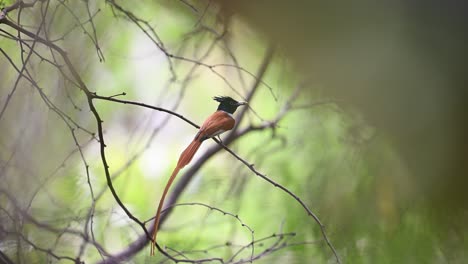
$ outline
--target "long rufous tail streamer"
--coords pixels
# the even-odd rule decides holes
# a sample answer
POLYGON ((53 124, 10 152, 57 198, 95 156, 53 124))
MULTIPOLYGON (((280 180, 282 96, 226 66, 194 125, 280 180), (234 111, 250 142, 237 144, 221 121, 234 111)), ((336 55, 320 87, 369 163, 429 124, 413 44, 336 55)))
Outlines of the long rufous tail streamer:
POLYGON ((166 185, 160 200, 155 218, 154 227, 152 235, 151 248, 151 255, 153 256, 155 251, 156 243, 156 238, 159 227, 161 212, 164 201, 168 191, 172 183, 180 170, 184 167, 190 162, 197 151, 201 145, 202 141, 196 138, 192 142, 182 153, 179 158, 177 165, 173 171, 166 185))

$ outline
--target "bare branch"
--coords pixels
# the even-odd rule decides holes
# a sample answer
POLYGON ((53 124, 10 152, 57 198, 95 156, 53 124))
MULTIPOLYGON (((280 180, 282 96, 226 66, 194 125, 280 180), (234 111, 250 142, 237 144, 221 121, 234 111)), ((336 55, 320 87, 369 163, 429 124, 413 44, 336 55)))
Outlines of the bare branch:
MULTIPOLYGON (((0 47, 1 52, 16 73, 16 79, 0 111, 0 121, 14 96, 22 79, 48 108, 56 114, 70 134, 69 140, 76 145, 71 152, 65 154, 61 164, 45 177, 35 179, 37 186, 26 206, 22 207, 8 190, 0 189, 0 194, 4 194, 13 206, 13 213, 10 218, 14 223, 15 213, 36 229, 43 230, 56 234, 55 247, 42 248, 23 232, 23 223, 18 223, 14 232, 0 226, 1 232, 16 236, 17 241, 23 242, 57 260, 67 260, 79 263, 86 254, 87 246, 92 244, 101 256, 101 263, 114 263, 129 259, 141 250, 151 240, 150 233, 154 226, 146 227, 147 221, 140 220, 130 207, 123 202, 114 186, 113 180, 135 162, 150 145, 157 132, 174 116, 196 128, 200 127, 176 111, 185 92, 202 69, 218 78, 237 95, 252 103, 238 113, 237 124, 241 124, 248 112, 258 117, 259 123, 251 122, 244 127, 237 127, 227 135, 223 142, 213 139, 218 144, 209 147, 180 178, 167 199, 168 206, 161 218, 161 225, 168 217, 174 208, 183 205, 197 205, 231 216, 251 233, 251 241, 244 245, 223 244, 227 247, 237 248, 228 260, 207 255, 199 259, 192 258, 191 254, 198 254, 196 250, 164 249, 157 245, 159 251, 171 261, 193 263, 213 262, 224 263, 251 263, 283 248, 310 243, 291 243, 287 240, 295 235, 286 233, 255 240, 253 229, 242 221, 238 216, 211 205, 196 203, 175 204, 194 176, 212 157, 224 149, 232 155, 254 174, 293 198, 320 227, 323 239, 332 251, 338 264, 340 261, 335 249, 330 242, 321 221, 298 196, 284 186, 274 181, 258 170, 245 158, 233 151, 230 146, 250 133, 270 130, 276 138, 282 141, 281 136, 276 136, 276 128, 286 115, 295 109, 301 109, 309 106, 295 104, 300 88, 286 101, 275 117, 267 120, 261 117, 254 109, 254 97, 262 87, 268 89, 274 102, 279 103, 273 88, 264 79, 274 56, 274 46, 268 47, 255 74, 240 65, 235 55, 227 44, 221 42, 228 33, 228 24, 213 12, 214 4, 209 0, 199 10, 185 0, 179 1, 197 14, 196 28, 188 34, 179 49, 174 52, 166 46, 155 27, 130 10, 112 0, 106 1, 116 16, 123 17, 142 31, 165 56, 171 76, 166 87, 178 86, 178 98, 173 108, 154 106, 150 103, 122 99, 126 92, 108 96, 98 95, 73 61, 60 41, 80 27, 91 41, 100 61, 105 61, 99 42, 95 15, 101 10, 91 11, 95 6, 84 0, 82 11, 73 8, 68 1, 35 0, 29 3, 17 1, 0 12, 0 25, 4 25, 6 30, 0 28, 0 38, 17 41, 20 61, 0 47), (102 113, 96 106, 96 100, 106 103, 127 104, 168 114, 158 127, 154 129, 143 148, 124 163, 120 168, 111 170, 108 161, 106 129, 102 113), (46 184, 53 179, 71 156, 76 153, 76 159, 85 175, 87 192, 90 196, 89 204, 79 216, 79 228, 59 227, 36 219, 28 211, 34 208, 33 202, 41 191, 47 192, 46 184), (96 240, 93 225, 99 214, 97 203, 108 187, 117 205, 125 212, 125 219, 138 235, 138 239, 113 256, 96 240), (68 108, 61 108, 46 85, 34 75, 37 71, 35 65, 39 60, 58 74, 59 90, 63 90, 62 96, 68 108), (90 158, 83 149, 95 141, 98 145, 100 158, 98 164, 104 174, 106 182, 100 191, 95 191, 90 170, 90 158), (54 252, 63 233, 81 238, 76 257, 60 256, 54 252), (36 2, 40 2, 37 14, 41 20, 39 24, 24 25, 23 8, 33 8, 36 2), (65 12, 75 26, 68 25, 52 39, 48 34, 56 34, 53 27, 59 16, 58 11, 65 12), (214 63, 209 60, 215 52, 218 44, 234 63, 214 63), (91 129, 84 126, 81 120, 74 117, 69 112, 85 116, 89 106, 88 116, 94 116, 95 128, 91 129), (237 72, 242 88, 237 87, 229 75, 222 73, 228 67, 237 72), (179 68, 187 64, 188 72, 178 81, 179 68), (253 250, 262 247, 262 240, 274 242, 261 252, 253 250), (86 141, 80 137, 79 131, 92 136, 86 141), (74 99, 73 90, 83 96, 81 101, 74 99), (249 88, 244 83, 244 76, 253 81, 249 88), (17 9, 17 19, 11 18, 10 13, 17 9), (212 18, 217 20, 214 26, 207 24, 212 18), (250 256, 246 259, 239 259, 250 250, 250 256), (187 51, 193 51, 192 58, 183 53, 187 51)), ((12 154, 1 168, 1 178, 9 166, 12 154)), ((144 138, 133 132, 129 136, 130 140, 144 138)), ((0 208, 9 216, 10 212, 4 208, 0 208)), ((47 198, 52 201, 54 197, 50 194, 47 198)))

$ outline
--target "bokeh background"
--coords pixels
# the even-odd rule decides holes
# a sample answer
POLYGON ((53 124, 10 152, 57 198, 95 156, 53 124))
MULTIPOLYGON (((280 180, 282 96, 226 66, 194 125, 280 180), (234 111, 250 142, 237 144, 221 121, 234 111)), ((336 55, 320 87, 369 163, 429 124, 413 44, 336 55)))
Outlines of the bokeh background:
MULTIPOLYGON (((51 43, 63 49, 88 89, 100 96, 142 103, 171 110, 199 125, 218 107, 212 96, 227 95, 239 100, 249 100, 249 105, 234 134, 225 134, 222 139, 236 138, 228 146, 257 170, 296 195, 321 219, 328 237, 343 263, 463 263, 468 256, 467 231, 467 119, 465 5, 449 1, 416 3, 359 1, 347 4, 324 1, 181 1, 25 1, 26 5, 11 10, 0 21, 0 187, 0 255, 6 263, 48 263, 120 261, 126 263, 172 263, 163 254, 150 257, 147 244, 132 250, 133 242, 146 240, 142 228, 123 211, 109 189, 102 161, 96 120, 89 106, 87 95, 81 90, 62 54, 51 48, 51 43), (5 22, 9 21, 48 41, 43 44, 5 22)), ((222 258, 222 263, 246 263, 255 255, 254 263, 335 263, 336 259, 322 237, 320 227, 294 198, 257 176, 236 158, 222 150, 208 160, 203 158, 218 145, 213 141, 205 141, 193 161, 198 168, 186 167, 179 177, 193 173, 179 193, 176 207, 168 215, 158 236, 158 242, 169 255, 186 260, 222 258)), ((138 106, 105 100, 92 99, 102 122, 106 158, 116 193, 134 217, 143 222, 153 217, 163 188, 182 151, 198 131, 190 124, 170 114, 138 106)), ((14 6, 15 1, 0 1, 1 8, 14 6)))

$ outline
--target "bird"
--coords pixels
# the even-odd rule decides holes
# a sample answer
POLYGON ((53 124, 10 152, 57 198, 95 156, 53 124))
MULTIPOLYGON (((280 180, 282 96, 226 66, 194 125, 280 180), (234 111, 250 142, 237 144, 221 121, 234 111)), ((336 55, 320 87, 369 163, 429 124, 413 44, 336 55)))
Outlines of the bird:
POLYGON ((154 255, 157 234, 159 227, 162 206, 163 206, 166 195, 172 183, 180 170, 190 162, 201 145, 203 141, 221 134, 232 129, 235 125, 235 120, 233 115, 239 106, 246 105, 248 102, 239 102, 228 96, 216 96, 212 98, 219 103, 217 110, 206 119, 191 143, 189 145, 181 154, 176 166, 171 175, 165 187, 160 199, 154 222, 154 226, 151 243, 151 255, 154 255))

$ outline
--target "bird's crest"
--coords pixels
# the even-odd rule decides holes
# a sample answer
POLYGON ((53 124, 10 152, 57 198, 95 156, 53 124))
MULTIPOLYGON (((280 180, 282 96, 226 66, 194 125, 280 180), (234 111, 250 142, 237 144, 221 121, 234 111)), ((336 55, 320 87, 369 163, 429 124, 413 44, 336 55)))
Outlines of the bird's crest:
POLYGON ((214 100, 220 102, 231 101, 235 101, 234 99, 228 96, 217 96, 213 97, 214 100))

